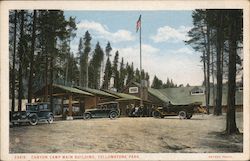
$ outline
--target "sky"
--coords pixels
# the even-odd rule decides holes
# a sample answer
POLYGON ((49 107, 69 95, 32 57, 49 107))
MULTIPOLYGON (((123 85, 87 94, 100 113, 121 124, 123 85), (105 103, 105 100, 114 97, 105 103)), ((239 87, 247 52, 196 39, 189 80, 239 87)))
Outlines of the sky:
POLYGON ((71 42, 71 50, 74 54, 77 52, 80 37, 84 37, 84 33, 88 30, 92 37, 91 44, 93 50, 98 40, 104 51, 108 41, 110 42, 113 49, 111 53, 113 58, 115 52, 118 50, 120 61, 123 56, 125 62, 134 63, 134 68, 139 68, 140 63, 139 32, 136 32, 136 22, 141 14, 141 33, 142 55, 142 67, 150 76, 150 84, 155 75, 164 82, 166 82, 167 78, 172 79, 174 83, 186 85, 187 83, 191 85, 201 85, 203 81, 202 65, 200 61, 200 53, 195 52, 190 46, 184 44, 184 40, 188 40, 187 32, 192 28, 192 11, 123 11, 74 11, 70 10, 65 12, 66 19, 71 16, 76 18, 77 27, 76 36, 71 42))

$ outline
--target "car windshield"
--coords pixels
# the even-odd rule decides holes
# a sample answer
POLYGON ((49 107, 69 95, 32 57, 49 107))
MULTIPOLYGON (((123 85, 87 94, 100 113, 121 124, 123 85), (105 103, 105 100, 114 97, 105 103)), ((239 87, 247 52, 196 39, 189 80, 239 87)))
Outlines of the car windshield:
POLYGON ((27 105, 26 107, 27 111, 38 111, 38 106, 36 105, 27 105))

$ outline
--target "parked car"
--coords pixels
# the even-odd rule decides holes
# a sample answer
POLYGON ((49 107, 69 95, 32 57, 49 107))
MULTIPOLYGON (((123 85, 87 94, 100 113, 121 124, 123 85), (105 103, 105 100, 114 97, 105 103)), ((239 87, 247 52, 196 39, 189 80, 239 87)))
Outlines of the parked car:
POLYGON ((24 111, 18 112, 20 111, 10 113, 10 119, 13 124, 25 123, 29 123, 31 125, 37 125, 38 122, 42 121, 46 121, 50 124, 53 122, 54 118, 54 116, 50 108, 50 104, 46 102, 41 102, 37 103, 32 103, 26 104, 26 111, 24 111))
POLYGON ((201 104, 200 102, 196 102, 194 103, 179 105, 174 105, 170 103, 170 104, 165 107, 158 107, 153 110, 152 116, 156 118, 164 118, 166 116, 179 116, 181 120, 182 119, 190 119, 195 111, 195 110, 198 106, 199 108, 201 104))
POLYGON ((85 113, 84 114, 84 119, 99 118, 107 118, 114 119, 120 116, 120 111, 118 102, 105 102, 107 103, 102 103, 98 104, 95 108, 91 109, 86 109, 85 113))

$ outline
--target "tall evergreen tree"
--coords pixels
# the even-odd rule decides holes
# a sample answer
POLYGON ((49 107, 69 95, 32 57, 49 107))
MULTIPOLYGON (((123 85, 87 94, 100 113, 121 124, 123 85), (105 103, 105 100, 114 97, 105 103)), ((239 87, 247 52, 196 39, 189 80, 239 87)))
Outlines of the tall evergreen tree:
POLYGON ((204 80, 205 84, 205 88, 206 106, 208 111, 209 111, 210 87, 210 45, 211 47, 210 40, 210 31, 211 29, 209 23, 211 17, 206 10, 196 10, 192 12, 193 23, 194 27, 188 32, 189 37, 191 37, 191 39, 185 42, 193 47, 193 49, 202 53, 201 59, 203 63, 204 80))
POLYGON ((114 89, 115 87, 118 91, 119 87, 119 74, 118 67, 119 57, 119 53, 120 52, 116 51, 115 56, 113 62, 112 69, 112 73, 114 80, 114 89))
POLYGON ((216 45, 216 52, 217 62, 216 60, 217 68, 217 72, 216 76, 217 80, 216 100, 216 105, 214 111, 214 115, 221 115, 222 113, 222 106, 221 108, 222 100, 222 82, 223 76, 222 72, 223 72, 222 66, 223 58, 224 38, 224 31, 223 27, 224 11, 218 10, 215 11, 216 15, 216 40, 217 38, 216 45))
POLYGON ((66 75, 65 82, 72 82, 71 78, 70 80, 69 77, 69 71, 70 69, 69 70, 70 66, 69 66, 71 59, 70 61, 71 57, 70 52, 70 47, 71 39, 73 39, 76 35, 76 33, 74 32, 77 28, 76 29, 75 18, 71 17, 69 17, 69 20, 67 22, 67 36, 66 38, 68 42, 68 50, 66 60, 67 64, 66 65, 66 75))
POLYGON ((35 9, 33 12, 33 16, 32 33, 32 39, 31 43, 32 43, 31 47, 30 60, 30 68, 29 77, 28 94, 28 101, 30 104, 33 97, 33 82, 34 66, 33 68, 34 64, 34 59, 36 39, 36 29, 37 31, 36 26, 37 12, 35 9))
MULTIPOLYGON (((13 47, 12 52, 13 50, 12 66, 11 77, 10 75, 11 79, 11 93, 12 103, 11 110, 12 112, 15 111, 15 91, 16 83, 15 85, 16 79, 16 66, 15 68, 16 62, 16 49, 17 33, 17 20, 18 14, 16 9, 14 12, 14 13, 12 12, 13 15, 14 14, 13 22, 10 16, 10 24, 13 24, 14 31, 13 32, 13 47)), ((11 26, 10 29, 11 30, 11 26)), ((11 33, 11 31, 9 32, 11 33)), ((10 15, 11 17, 11 14, 10 15)))
POLYGON ((89 65, 88 60, 89 62, 88 58, 89 60, 89 54, 91 50, 91 39, 92 39, 90 34, 87 30, 85 33, 84 40, 84 50, 83 61, 81 65, 80 64, 81 68, 81 73, 83 73, 84 77, 83 76, 84 80, 84 85, 82 86, 87 87, 88 87, 89 79, 89 68, 88 70, 89 65))
POLYGON ((110 80, 112 76, 112 66, 110 60, 110 55, 111 57, 110 52, 112 51, 112 47, 111 46, 109 41, 106 47, 105 51, 107 58, 105 69, 104 73, 103 84, 102 88, 104 89, 108 89, 110 84, 110 80))
POLYGON ((126 84, 127 84, 133 80, 134 78, 134 71, 133 62, 130 66, 127 62, 126 66, 126 70, 127 76, 126 84))
POLYGON ((103 60, 104 54, 104 53, 99 43, 100 42, 97 42, 93 55, 93 56, 90 62, 89 69, 89 87, 92 88, 99 89, 100 87, 100 76, 101 64, 103 60))
POLYGON ((238 43, 242 43, 243 27, 243 11, 241 10, 228 10, 227 12, 227 16, 229 23, 228 29, 229 49, 229 61, 228 72, 229 70, 228 79, 228 97, 227 102, 228 106, 227 111, 226 132, 227 134, 231 134, 238 133, 239 131, 236 125, 235 110, 235 102, 236 82, 236 73, 237 57, 237 53, 238 43))
POLYGON ((119 78, 119 91, 123 89, 124 88, 124 84, 126 75, 126 71, 124 65, 124 60, 123 57, 120 65, 119 75, 120 73, 119 78))
POLYGON ((140 72, 138 68, 136 68, 135 73, 135 79, 134 77, 135 82, 140 83, 140 79, 141 75, 140 77, 140 72))
POLYGON ((159 79, 158 78, 155 74, 151 87, 151 88, 160 89, 162 88, 163 84, 161 80, 159 79))
POLYGON ((84 53, 83 49, 84 51, 83 45, 83 41, 81 37, 79 40, 78 50, 79 64, 79 86, 83 86, 83 71, 84 71, 83 67, 84 63, 83 58, 83 51, 84 53))
POLYGON ((23 10, 21 10, 20 14, 21 18, 20 31, 20 37, 18 47, 19 62, 18 81, 19 86, 18 93, 18 111, 21 111, 22 110, 22 106, 23 90, 23 65, 22 67, 23 63, 23 59, 25 52, 25 41, 26 41, 24 37, 25 37, 24 32, 24 26, 25 20, 24 15, 25 17, 25 11, 23 10))

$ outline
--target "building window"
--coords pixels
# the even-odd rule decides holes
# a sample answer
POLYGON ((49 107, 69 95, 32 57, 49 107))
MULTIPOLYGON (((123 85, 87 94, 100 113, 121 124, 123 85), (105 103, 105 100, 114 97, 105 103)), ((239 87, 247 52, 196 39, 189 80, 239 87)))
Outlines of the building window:
POLYGON ((191 95, 204 95, 204 90, 199 88, 195 88, 191 90, 191 95))
POLYGON ((243 92, 243 87, 239 87, 236 89, 240 92, 243 92))

